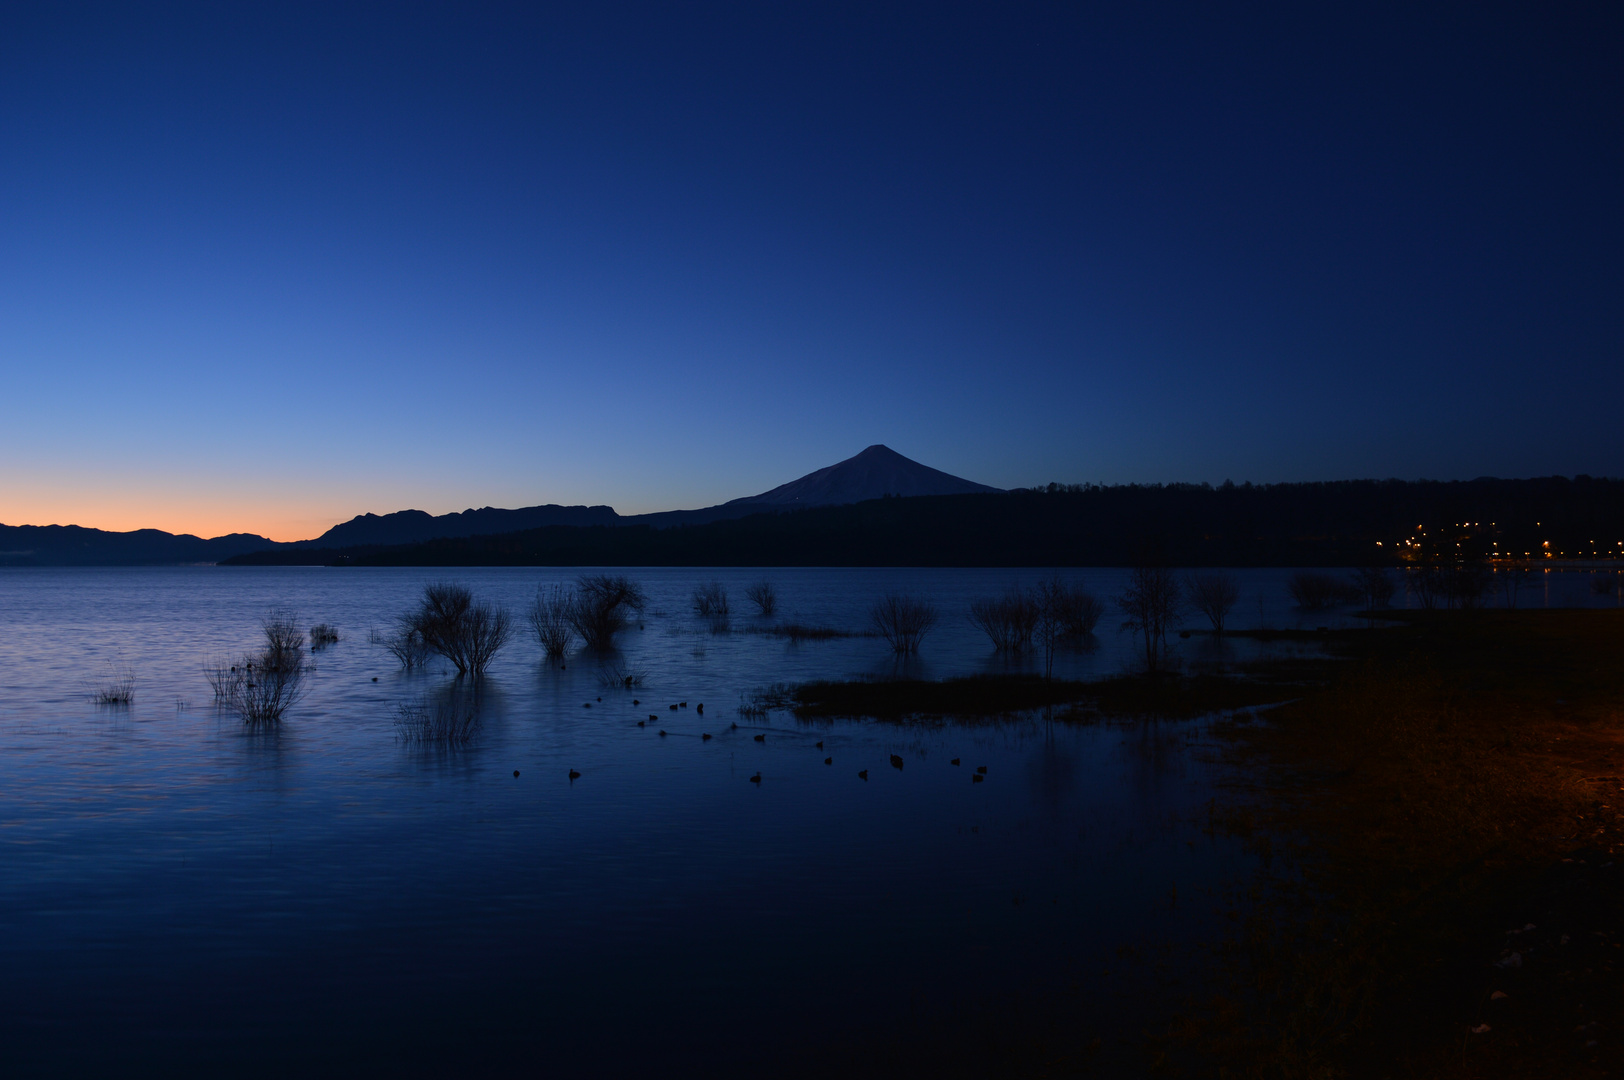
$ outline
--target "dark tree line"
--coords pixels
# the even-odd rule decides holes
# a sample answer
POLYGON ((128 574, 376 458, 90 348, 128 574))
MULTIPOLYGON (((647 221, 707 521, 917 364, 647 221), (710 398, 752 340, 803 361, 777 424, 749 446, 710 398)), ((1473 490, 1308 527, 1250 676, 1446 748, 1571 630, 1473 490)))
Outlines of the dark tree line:
POLYGON ((1476 558, 1494 551, 1543 552, 1543 543, 1570 557, 1624 553, 1624 481, 1580 477, 1452 482, 1359 481, 1270 485, 1134 485, 1021 490, 1008 493, 889 499, 664 529, 641 526, 550 527, 509 534, 437 540, 415 545, 253 553, 229 561, 238 564, 392 565, 909 566, 1132 566, 1151 548, 1170 566, 1357 566, 1396 560, 1396 552, 1421 550, 1436 562, 1476 558))

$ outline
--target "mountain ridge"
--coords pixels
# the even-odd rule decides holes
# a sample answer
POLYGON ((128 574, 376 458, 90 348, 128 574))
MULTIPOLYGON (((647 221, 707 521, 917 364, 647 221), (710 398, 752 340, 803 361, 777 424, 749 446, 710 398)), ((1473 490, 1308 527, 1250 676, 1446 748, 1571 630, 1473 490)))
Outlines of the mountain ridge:
POLYGON ((340 523, 313 539, 280 543, 252 533, 235 533, 208 539, 150 529, 116 532, 70 525, 0 526, 0 566, 37 565, 150 565, 222 562, 247 553, 396 546, 522 532, 553 527, 644 526, 660 529, 722 521, 762 513, 855 503, 890 495, 904 496, 989 493, 1001 491, 917 463, 881 444, 873 444, 856 455, 759 494, 700 509, 620 516, 610 505, 541 505, 511 509, 486 507, 441 515, 410 509, 383 514, 365 513, 340 523))

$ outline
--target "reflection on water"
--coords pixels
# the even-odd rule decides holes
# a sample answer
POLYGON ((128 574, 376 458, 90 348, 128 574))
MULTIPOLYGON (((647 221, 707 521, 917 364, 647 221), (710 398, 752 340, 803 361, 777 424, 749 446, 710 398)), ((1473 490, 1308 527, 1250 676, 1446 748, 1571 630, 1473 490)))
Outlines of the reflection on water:
MULTIPOLYGON (((887 725, 739 715, 740 697, 755 687, 819 677, 935 677, 1033 666, 995 655, 963 615, 970 599, 1038 575, 999 571, 817 570, 701 572, 740 599, 745 583, 770 575, 779 591, 779 621, 861 632, 870 600, 891 589, 932 597, 943 613, 919 656, 899 662, 872 636, 794 641, 755 632, 767 623, 736 608, 724 624, 689 613, 698 571, 634 570, 651 595, 648 613, 609 656, 545 661, 533 640, 516 639, 482 680, 458 680, 440 666, 404 673, 367 636, 409 605, 425 581, 447 576, 517 610, 565 571, 197 569, 0 571, 0 955, 0 1034, 12 1072, 273 1071, 325 1061, 378 1070, 473 1059, 601 1072, 705 1067, 711 1072, 910 1071, 886 1055, 917 1043, 912 1069, 926 1069, 936 1052, 1001 1061, 1014 1034, 1034 1045, 1137 1029, 1154 995, 1113 959, 1119 945, 1199 939, 1211 932, 1196 904, 1173 910, 1164 897, 1245 872, 1245 853, 1190 826, 1209 796, 1209 767, 1187 751, 1200 725, 1070 726, 1041 715, 979 724, 887 725), (261 616, 277 608, 338 626, 340 641, 317 654, 308 696, 282 725, 252 730, 212 707, 203 661, 253 648, 261 616), (421 700, 473 707, 479 728, 467 747, 404 746, 395 725, 401 703, 421 700), (87 687, 110 660, 137 673, 131 706, 94 706, 87 687), (602 676, 631 672, 642 681, 610 687, 602 676)), ((1110 676, 1130 666, 1133 648, 1108 615, 1091 647, 1060 652, 1057 676, 1110 676)), ((1238 572, 1264 626, 1294 625, 1281 572, 1238 572)), ((1258 642, 1195 637, 1176 644, 1191 664, 1230 664, 1257 656, 1258 642)), ((1103 596, 1119 588, 1120 571, 1076 574, 1103 596)))

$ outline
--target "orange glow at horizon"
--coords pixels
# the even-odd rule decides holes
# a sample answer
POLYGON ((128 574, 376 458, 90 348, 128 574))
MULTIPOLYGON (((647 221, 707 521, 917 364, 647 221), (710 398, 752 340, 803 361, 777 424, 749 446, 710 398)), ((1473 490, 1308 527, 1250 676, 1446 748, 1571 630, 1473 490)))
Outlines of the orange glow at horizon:
POLYGON ((117 478, 102 479, 89 484, 63 477, 38 477, 30 485, 0 489, 0 525, 73 526, 116 532, 150 529, 209 538, 235 533, 252 533, 282 542, 314 538, 334 525, 364 511, 352 509, 353 497, 344 492, 324 490, 278 491, 266 485, 241 485, 217 490, 216 484, 145 484, 140 477, 121 484, 117 478))
POLYGON ((19 504, 9 501, 0 505, 0 525, 63 526, 72 525, 111 532, 127 532, 145 529, 155 529, 179 535, 188 534, 206 539, 236 533, 252 533, 281 543, 313 538, 354 515, 312 516, 309 507, 259 504, 251 507, 187 502, 165 504, 148 500, 124 504, 117 501, 100 501, 93 505, 77 505, 66 501, 45 506, 19 504))

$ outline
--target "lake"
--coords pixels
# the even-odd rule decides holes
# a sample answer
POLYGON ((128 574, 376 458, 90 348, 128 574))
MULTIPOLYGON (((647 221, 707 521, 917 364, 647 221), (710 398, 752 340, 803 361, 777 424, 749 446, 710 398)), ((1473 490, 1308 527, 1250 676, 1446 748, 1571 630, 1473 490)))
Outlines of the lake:
MULTIPOLYGON (((1240 844, 1202 829, 1220 771, 1201 753, 1202 723, 1081 726, 1030 716, 977 723, 797 722, 790 714, 740 715, 741 696, 774 682, 901 674, 934 678, 1007 668, 965 616, 969 600, 1039 576, 1030 570, 633 570, 651 602, 616 654, 548 663, 526 628, 475 687, 439 666, 407 673, 367 637, 409 606, 428 580, 451 580, 521 612, 540 586, 569 582, 577 572, 546 569, 417 570, 194 568, 0 570, 0 1043, 10 1074, 338 1071, 439 1073, 452 1068, 616 1072, 933 1074, 950 1064, 992 1069, 1037 1047, 1136 1062, 1137 1032, 1200 974, 1190 944, 1212 939, 1252 863, 1240 844), (340 642, 317 653, 308 696, 273 730, 252 730, 214 707, 203 666, 255 647, 262 618, 277 610, 338 627, 340 642), (890 589, 932 598, 943 614, 917 658, 900 665, 873 636, 796 643, 754 632, 767 621, 744 614, 743 587, 765 577, 778 588, 778 621, 863 630, 869 603, 890 589), (396 737, 399 706, 453 692, 475 703, 481 727, 467 747, 423 750, 396 737), (724 630, 691 613, 691 590, 714 579, 728 588, 734 612, 724 630), (93 705, 97 682, 124 668, 137 678, 131 706, 93 705), (605 688, 605 668, 642 674, 638 688, 605 688)), ((1303 615, 1290 607, 1285 571, 1241 571, 1235 627, 1343 625, 1348 610, 1303 615)), ((1060 653, 1055 674, 1086 679, 1128 670, 1133 646, 1108 614, 1090 648, 1060 653)), ((1590 574, 1542 574, 1521 605, 1618 604, 1589 590, 1590 574)), ((1258 655, 1255 641, 1179 641, 1186 664, 1219 666, 1258 655)), ((1105 599, 1121 589, 1125 571, 1063 571, 1105 599)))

